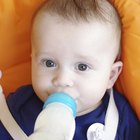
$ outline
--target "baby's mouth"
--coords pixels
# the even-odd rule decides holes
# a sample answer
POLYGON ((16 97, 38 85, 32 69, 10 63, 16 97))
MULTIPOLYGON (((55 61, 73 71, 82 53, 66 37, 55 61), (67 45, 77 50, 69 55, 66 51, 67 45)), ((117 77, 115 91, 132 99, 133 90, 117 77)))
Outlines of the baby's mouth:
POLYGON ((69 93, 65 90, 61 89, 55 89, 53 90, 49 90, 47 91, 48 95, 50 95, 54 93, 64 93, 68 94, 69 93))

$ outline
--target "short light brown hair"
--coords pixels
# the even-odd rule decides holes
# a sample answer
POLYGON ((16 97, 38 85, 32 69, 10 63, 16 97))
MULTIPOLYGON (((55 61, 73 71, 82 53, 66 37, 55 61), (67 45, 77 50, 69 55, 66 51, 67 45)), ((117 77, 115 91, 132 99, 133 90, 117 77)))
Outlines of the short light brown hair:
POLYGON ((42 6, 39 11, 41 12, 44 11, 44 12, 48 12, 51 14, 56 14, 64 18, 65 19, 72 21, 79 21, 81 20, 90 21, 90 19, 94 19, 93 18, 105 21, 113 22, 114 21, 119 24, 120 24, 118 18, 119 20, 119 17, 115 9, 109 2, 110 1, 104 0, 47 0, 42 6))
MULTIPOLYGON (((33 24, 35 19, 42 14, 40 13, 48 13, 52 15, 56 15, 62 17, 62 18, 71 22, 80 22, 82 21, 89 22, 92 20, 96 20, 100 22, 105 22, 111 24, 113 24, 112 25, 114 29, 114 33, 116 36, 116 42, 117 40, 119 45, 120 44, 121 32, 121 24, 119 16, 117 12, 113 6, 109 1, 110 0, 46 0, 37 12, 34 17, 33 24)), ((120 54, 120 49, 119 51, 119 56, 120 54)))

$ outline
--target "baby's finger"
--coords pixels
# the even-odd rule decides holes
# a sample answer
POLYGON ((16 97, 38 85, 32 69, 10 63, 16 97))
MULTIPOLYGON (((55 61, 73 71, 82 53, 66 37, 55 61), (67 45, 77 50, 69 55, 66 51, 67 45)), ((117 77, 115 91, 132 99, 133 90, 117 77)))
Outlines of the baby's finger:
POLYGON ((0 71, 0 80, 2 76, 2 74, 1 69, 0 71))

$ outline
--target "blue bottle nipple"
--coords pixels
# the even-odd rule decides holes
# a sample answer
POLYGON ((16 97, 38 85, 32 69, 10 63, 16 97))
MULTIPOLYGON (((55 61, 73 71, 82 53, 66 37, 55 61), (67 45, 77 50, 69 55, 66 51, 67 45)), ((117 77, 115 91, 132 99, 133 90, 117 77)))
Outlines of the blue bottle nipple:
POLYGON ((75 118, 76 116, 76 103, 74 99, 70 96, 67 94, 63 92, 54 92, 56 93, 52 93, 45 102, 43 108, 43 109, 46 108, 47 105, 53 103, 57 102, 60 103, 64 104, 72 109, 73 115, 75 118))

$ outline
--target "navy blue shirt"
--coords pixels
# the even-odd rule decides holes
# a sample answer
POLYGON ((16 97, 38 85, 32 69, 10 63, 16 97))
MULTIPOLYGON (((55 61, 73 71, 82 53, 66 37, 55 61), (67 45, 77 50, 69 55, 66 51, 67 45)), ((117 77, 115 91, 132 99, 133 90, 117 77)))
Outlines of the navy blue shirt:
MULTIPOLYGON (((38 115, 42 110, 43 103, 35 94, 31 85, 27 85, 20 88, 14 93, 10 94, 7 99, 7 102, 10 110, 13 116, 17 122, 26 134, 29 135, 33 133, 33 132, 35 121, 38 115)), ((115 91, 114 94, 115 103, 116 103, 119 113, 119 123, 117 132, 115 140, 140 140, 140 123, 134 112, 132 110, 126 99, 120 94, 115 91)), ((76 117, 76 129, 75 134, 73 140, 87 140, 86 135, 88 127, 94 123, 100 123, 104 124, 104 122, 109 100, 109 95, 107 94, 106 93, 103 99, 103 102, 98 108, 91 112, 82 116, 78 117, 76 117)), ((1 122, 0 123, 0 140, 13 140, 7 131, 3 126, 1 122)))

